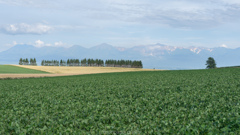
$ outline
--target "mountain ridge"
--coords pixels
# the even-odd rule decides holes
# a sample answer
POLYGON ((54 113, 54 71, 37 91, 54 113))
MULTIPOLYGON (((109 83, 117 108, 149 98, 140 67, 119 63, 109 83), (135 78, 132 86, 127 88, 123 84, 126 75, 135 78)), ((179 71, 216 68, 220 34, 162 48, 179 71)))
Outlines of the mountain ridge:
POLYGON ((7 50, 0 53, 0 64, 18 64, 18 60, 21 58, 36 58, 39 66, 42 59, 48 60, 57 59, 55 60, 65 59, 63 60, 74 58, 82 59, 86 58, 103 59, 103 60, 110 59, 117 59, 142 60, 144 68, 169 69, 201 69, 205 68, 205 63, 208 57, 214 57, 217 63, 217 66, 233 66, 240 65, 240 48, 233 49, 222 47, 211 48, 203 47, 196 47, 192 46, 188 47, 182 47, 170 46, 162 44, 156 43, 158 44, 135 46, 130 48, 120 47, 116 47, 106 43, 104 43, 90 48, 86 48, 78 45, 74 45, 68 48, 61 47, 57 47, 45 46, 40 48, 30 45, 17 45, 7 50))

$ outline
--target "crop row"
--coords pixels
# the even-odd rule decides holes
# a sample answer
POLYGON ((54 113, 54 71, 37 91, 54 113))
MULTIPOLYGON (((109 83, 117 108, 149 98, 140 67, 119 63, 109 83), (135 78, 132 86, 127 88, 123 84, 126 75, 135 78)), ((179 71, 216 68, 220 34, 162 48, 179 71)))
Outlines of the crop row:
POLYGON ((236 134, 240 133, 240 82, 240 70, 236 68, 228 68, 226 69, 182 71, 162 71, 100 74, 65 77, 6 80, 0 80, 0 134, 42 134, 107 134, 212 134, 236 134))

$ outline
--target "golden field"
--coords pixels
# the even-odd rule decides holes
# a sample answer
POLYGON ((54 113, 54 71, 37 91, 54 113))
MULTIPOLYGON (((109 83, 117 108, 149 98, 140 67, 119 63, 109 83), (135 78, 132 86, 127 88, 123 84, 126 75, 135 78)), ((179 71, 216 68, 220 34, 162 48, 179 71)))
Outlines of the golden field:
POLYGON ((38 70, 48 72, 54 74, 77 74, 75 75, 82 74, 88 74, 103 73, 120 72, 138 71, 153 71, 153 69, 149 69, 131 68, 127 68, 109 67, 71 67, 49 66, 36 66, 18 65, 14 65, 16 66, 26 68, 38 70))
POLYGON ((31 69, 43 71, 51 73, 49 74, 10 74, 0 74, 0 78, 21 78, 40 77, 45 77, 64 76, 79 75, 88 74, 107 73, 118 72, 123 72, 142 71, 157 71, 153 69, 148 69, 132 68, 128 68, 110 67, 71 67, 49 66, 38 66, 20 65, 11 65, 14 66, 31 69))
POLYGON ((37 66, 19 65, 11 65, 14 66, 31 69, 43 71, 51 73, 49 74, 10 74, 0 74, 0 78, 21 78, 40 77, 45 77, 64 76, 79 75, 88 74, 107 73, 118 72, 123 72, 142 71, 157 71, 153 69, 148 69, 132 68, 128 68, 110 67, 68 67, 50 66, 37 66))

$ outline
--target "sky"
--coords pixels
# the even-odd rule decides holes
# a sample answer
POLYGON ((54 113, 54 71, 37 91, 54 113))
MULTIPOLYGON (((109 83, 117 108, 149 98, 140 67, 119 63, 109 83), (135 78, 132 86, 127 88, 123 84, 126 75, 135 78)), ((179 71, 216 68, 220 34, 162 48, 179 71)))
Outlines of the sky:
POLYGON ((141 45, 149 45, 158 43, 167 45, 183 47, 195 46, 198 47, 210 47, 208 48, 221 47, 236 48, 240 47, 240 0, 150 0, 69 0, 65 1, 61 0, 0 0, 0 51, 6 50, 17 44, 26 44, 33 45, 37 47, 48 46, 54 46, 69 47, 73 45, 79 45, 88 48, 104 43, 110 44, 114 46, 123 47, 131 47, 141 45))

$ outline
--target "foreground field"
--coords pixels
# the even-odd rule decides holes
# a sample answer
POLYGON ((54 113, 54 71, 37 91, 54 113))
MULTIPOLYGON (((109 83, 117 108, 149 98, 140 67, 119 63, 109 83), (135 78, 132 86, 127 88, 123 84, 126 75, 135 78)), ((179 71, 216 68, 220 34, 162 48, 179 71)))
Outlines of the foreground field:
POLYGON ((86 75, 65 77, 41 78, 35 78, 11 80, 0 80, 0 134, 98 134, 240 134, 240 69, 236 68, 232 69, 226 69, 203 70, 189 71, 166 71, 115 73, 86 75))

